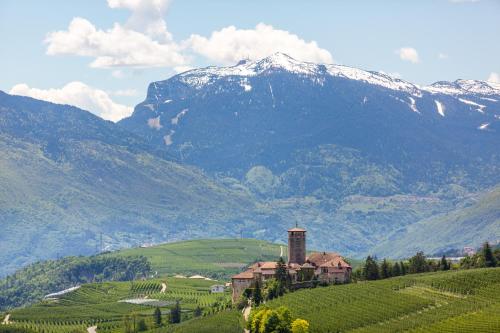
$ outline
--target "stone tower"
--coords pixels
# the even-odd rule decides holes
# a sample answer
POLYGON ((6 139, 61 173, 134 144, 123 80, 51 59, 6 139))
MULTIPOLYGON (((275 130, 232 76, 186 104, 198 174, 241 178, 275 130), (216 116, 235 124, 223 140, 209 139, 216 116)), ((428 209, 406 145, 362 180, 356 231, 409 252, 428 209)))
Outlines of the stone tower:
POLYGON ((296 227, 288 230, 288 263, 295 263, 301 265, 305 263, 306 255, 306 229, 296 227))

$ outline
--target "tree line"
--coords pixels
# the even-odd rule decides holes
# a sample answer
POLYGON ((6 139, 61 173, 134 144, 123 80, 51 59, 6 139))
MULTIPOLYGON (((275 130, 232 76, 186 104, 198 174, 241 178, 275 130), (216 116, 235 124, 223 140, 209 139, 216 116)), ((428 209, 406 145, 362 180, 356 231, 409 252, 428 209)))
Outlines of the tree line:
POLYGON ((440 260, 433 260, 426 257, 423 252, 418 252, 413 256, 407 260, 395 261, 390 261, 384 258, 381 262, 371 255, 367 257, 363 266, 355 270, 352 277, 354 281, 365 280, 375 280, 382 279, 409 274, 440 271, 444 271, 452 269, 461 269, 480 268, 495 267, 500 265, 500 248, 493 250, 488 242, 485 242, 479 252, 472 256, 465 257, 455 266, 443 255, 440 260))

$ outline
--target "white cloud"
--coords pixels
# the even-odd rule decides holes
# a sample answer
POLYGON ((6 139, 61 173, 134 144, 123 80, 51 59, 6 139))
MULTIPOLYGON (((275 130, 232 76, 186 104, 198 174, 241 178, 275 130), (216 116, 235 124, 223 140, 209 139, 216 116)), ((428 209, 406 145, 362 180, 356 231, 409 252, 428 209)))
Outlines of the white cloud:
POLYGON ((126 26, 129 29, 144 33, 163 42, 170 41, 172 40, 172 36, 167 30, 167 26, 165 21, 163 18, 168 8, 171 1, 169 0, 107 0, 108 6, 114 9, 118 8, 130 10, 131 11, 131 15, 127 21, 126 26))
POLYGON ((78 81, 73 81, 61 88, 43 89, 32 88, 23 83, 15 85, 10 91, 11 94, 27 96, 55 103, 74 105, 78 107, 89 111, 100 117, 108 120, 117 121, 131 114, 133 110, 132 107, 116 103, 110 98, 109 94, 102 90, 94 88, 78 81))
POLYGON ((413 63, 417 63, 420 62, 420 61, 417 50, 411 47, 404 47, 394 51, 399 55, 400 59, 401 59, 405 61, 409 61, 413 63))
POLYGON ((325 63, 329 63, 333 62, 332 54, 328 51, 319 47, 315 41, 307 42, 296 35, 284 30, 276 29, 270 25, 260 23, 253 29, 238 29, 234 26, 229 26, 213 32, 209 38, 194 34, 182 44, 195 52, 215 62, 226 64, 232 64, 242 59, 259 59, 270 55, 276 52, 283 52, 298 60, 325 63))
POLYGON ((136 67, 181 66, 186 65, 186 59, 180 52, 179 46, 174 43, 160 43, 149 36, 124 27, 116 22, 113 28, 105 31, 97 29, 92 23, 85 19, 76 17, 72 20, 67 30, 57 31, 49 33, 45 41, 48 45, 47 51, 48 55, 68 54, 93 57, 96 59, 89 65, 95 68, 104 68, 124 66, 136 67))
POLYGON ((443 60, 448 59, 449 57, 447 54, 443 53, 439 52, 441 53, 438 53, 438 59, 443 60))
POLYGON ((500 83, 500 76, 499 74, 495 72, 491 72, 487 80, 489 82, 496 83, 500 83))

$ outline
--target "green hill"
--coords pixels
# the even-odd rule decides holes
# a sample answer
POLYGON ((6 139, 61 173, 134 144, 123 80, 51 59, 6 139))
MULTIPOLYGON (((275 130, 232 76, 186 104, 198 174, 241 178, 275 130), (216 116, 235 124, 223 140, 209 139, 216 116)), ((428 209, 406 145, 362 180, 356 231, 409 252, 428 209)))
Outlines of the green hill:
MULTIPOLYGON (((175 274, 188 275, 195 275, 199 274, 217 279, 228 279, 230 275, 234 274, 250 263, 260 260, 278 260, 280 253, 280 245, 253 239, 215 239, 213 240, 197 240, 169 243, 147 248, 132 248, 91 257, 68 257, 57 260, 50 260, 32 264, 22 269, 0 281, 0 310, 16 306, 26 305, 41 299, 44 295, 85 283, 112 280, 117 281, 130 280, 152 275, 156 277, 175 274)), ((283 246, 283 251, 286 256, 286 246, 283 246)))
MULTIPOLYGON (((201 274, 216 278, 228 278, 230 274, 235 274, 250 263, 257 261, 264 261, 277 260, 280 255, 280 245, 254 239, 204 239, 169 243, 146 248, 140 248, 126 249, 109 254, 109 256, 135 256, 139 255, 148 258, 152 267, 152 271, 160 275, 167 274, 179 274, 188 275, 201 274)), ((287 247, 283 245, 283 253, 286 258, 287 247)))
MULTIPOLYGON (((381 280, 301 290, 271 301, 263 306, 274 308, 284 305, 290 309, 293 318, 303 318, 310 322, 310 333, 345 332, 415 332, 431 332, 442 333, 468 332, 491 333, 500 331, 500 268, 492 268, 419 274, 381 280)), ((148 296, 149 300, 159 300, 163 312, 167 313, 174 300, 180 300, 183 310, 183 323, 149 331, 157 333, 182 333, 186 332, 209 333, 242 333, 243 323, 240 311, 227 309, 229 294, 209 294, 208 287, 215 282, 210 281, 175 278, 149 280, 142 282, 117 282, 85 285, 79 289, 62 297, 58 300, 45 301, 30 307, 10 311, 11 327, 31 327, 37 332, 53 333, 66 332, 84 332, 86 327, 97 325, 97 332, 122 332, 124 315, 135 313, 138 319, 144 318, 150 326, 154 307, 150 305, 136 305, 117 301, 125 299, 148 296), (203 317, 193 319, 193 309, 199 306, 203 309, 203 317), (166 293, 161 293, 162 283, 166 283, 168 287, 166 293)))

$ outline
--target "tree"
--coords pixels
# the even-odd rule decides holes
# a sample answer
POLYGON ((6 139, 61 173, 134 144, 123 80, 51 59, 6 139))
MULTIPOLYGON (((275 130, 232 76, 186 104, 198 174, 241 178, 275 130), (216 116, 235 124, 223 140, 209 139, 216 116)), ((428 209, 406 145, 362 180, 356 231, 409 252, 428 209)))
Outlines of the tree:
POLYGON ((424 253, 420 251, 421 252, 417 252, 415 256, 411 257, 409 260, 409 273, 420 273, 429 271, 429 268, 424 253))
POLYGON ((402 261, 400 261, 401 276, 402 275, 406 275, 407 271, 407 269, 406 264, 402 261))
POLYGON ((162 322, 162 315, 161 311, 159 307, 156 307, 156 308, 153 315, 154 322, 156 326, 161 326, 162 322))
POLYGON ((252 312, 248 321, 245 327, 252 333, 290 333, 291 329, 292 321, 291 314, 288 308, 281 306, 275 310, 265 307, 256 312, 252 312))
POLYGON ((144 319, 145 318, 142 318, 138 321, 137 326, 137 331, 140 332, 147 331, 148 328, 144 319))
POLYGON ((441 270, 445 271, 450 269, 450 264, 447 260, 445 255, 443 255, 440 261, 439 268, 441 270))
POLYGON ((401 275, 401 271, 400 264, 397 262, 393 265, 392 270, 392 276, 399 276, 401 275))
POLYGON ((261 304, 263 300, 262 292, 261 290, 260 283, 256 283, 255 287, 253 290, 252 299, 255 306, 257 306, 261 304))
POLYGON ((270 279, 272 280, 267 281, 266 285, 266 289, 267 293, 266 294, 266 298, 267 300, 271 300, 280 296, 280 290, 281 288, 280 283, 279 281, 275 279, 270 279))
POLYGON ((482 251, 482 255, 484 259, 484 263, 485 267, 496 267, 496 260, 494 256, 490 246, 488 242, 485 242, 483 245, 482 251))
POLYGON ((291 332, 294 333, 308 333, 309 331, 309 324, 306 320, 300 319, 299 318, 294 320, 291 326, 291 332))
POLYGON ((177 299, 175 306, 171 309, 170 314, 170 323, 174 324, 182 322, 181 321, 181 310, 180 303, 177 299))
POLYGON ((197 306, 194 311, 194 317, 200 317, 202 314, 202 308, 199 306, 197 306))
POLYGON ((380 277, 381 279, 385 279, 391 277, 391 269, 390 264, 386 261, 388 260, 384 259, 380 267, 380 277))
POLYGON ((363 268, 363 275, 364 279, 369 280, 376 280, 380 278, 379 272, 379 268, 377 262, 370 256, 369 255, 366 259, 365 264, 363 268))

